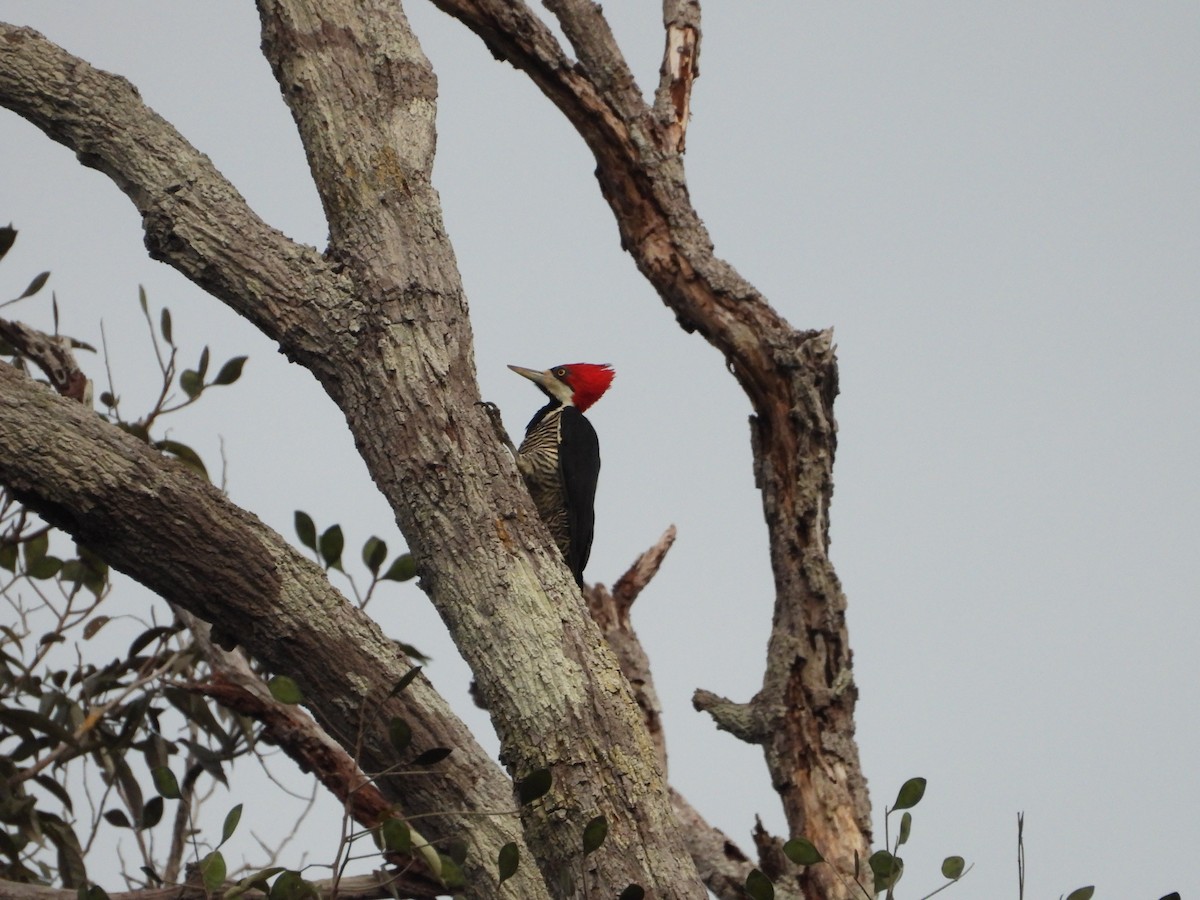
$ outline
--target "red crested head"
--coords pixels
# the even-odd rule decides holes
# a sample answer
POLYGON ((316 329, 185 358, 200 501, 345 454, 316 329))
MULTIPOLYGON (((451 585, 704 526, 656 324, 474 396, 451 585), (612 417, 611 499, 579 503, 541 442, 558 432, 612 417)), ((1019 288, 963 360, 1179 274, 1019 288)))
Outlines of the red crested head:
POLYGON ((607 390, 613 381, 615 373, 611 365, 604 364, 574 363, 556 366, 552 371, 555 376, 570 387, 572 391, 572 403, 581 413, 593 405, 607 390))
POLYGON ((615 375, 611 366, 607 364, 574 363, 561 365, 542 371, 511 365, 510 369, 534 382, 547 396, 561 404, 573 406, 581 412, 593 405, 607 390, 615 375))

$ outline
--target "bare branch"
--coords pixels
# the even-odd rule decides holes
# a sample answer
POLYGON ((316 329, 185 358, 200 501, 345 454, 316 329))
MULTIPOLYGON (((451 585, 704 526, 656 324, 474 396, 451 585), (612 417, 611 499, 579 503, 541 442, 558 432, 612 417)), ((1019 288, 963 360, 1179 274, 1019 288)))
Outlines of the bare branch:
MULTIPOLYGON (((667 754, 661 716, 661 708, 653 682, 649 661, 629 618, 632 603, 657 572, 675 539, 676 531, 672 524, 654 545, 642 554, 618 580, 611 594, 600 583, 589 588, 585 592, 591 614, 620 661, 623 673, 631 684, 664 773, 667 768, 667 754)), ((723 900, 742 900, 746 878, 754 865, 729 837, 709 824, 681 793, 672 788, 670 792, 672 805, 689 853, 706 887, 723 900)), ((785 876, 776 879, 776 897, 780 900, 801 900, 802 895, 790 888, 785 876)))
POLYGON ((629 610, 641 592, 658 572, 667 553, 673 545, 677 534, 675 526, 671 524, 664 532, 654 546, 643 552, 628 570, 615 582, 612 593, 618 608, 627 618, 629 610))
POLYGON ((546 6, 557 18, 581 63, 599 94, 605 97, 624 115, 637 115, 643 107, 642 95, 599 4, 589 0, 544 0, 546 6))
POLYGON ((764 739, 762 723, 757 720, 756 711, 754 704, 736 703, 706 690, 698 689, 693 693, 693 706, 697 711, 706 712, 712 717, 717 727, 748 743, 761 744, 764 739))
POLYGON ((681 154, 685 151, 686 132, 690 119, 691 93, 694 80, 699 77, 700 31, 700 0, 663 0, 663 19, 665 31, 665 49, 655 101, 655 115, 664 131, 666 147, 670 150, 681 154))

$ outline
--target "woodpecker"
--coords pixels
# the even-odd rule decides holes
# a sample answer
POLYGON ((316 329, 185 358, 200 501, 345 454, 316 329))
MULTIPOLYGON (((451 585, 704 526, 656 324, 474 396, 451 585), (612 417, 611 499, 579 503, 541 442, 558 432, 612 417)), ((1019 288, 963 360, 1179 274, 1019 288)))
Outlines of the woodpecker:
POLYGON ((600 465, 598 440, 595 430, 583 413, 601 397, 611 384, 615 373, 608 364, 573 363, 541 371, 510 365, 510 369, 534 382, 550 401, 531 418, 523 441, 516 454, 517 464, 538 510, 579 585, 583 584, 583 571, 589 558, 594 528, 594 500, 600 465))

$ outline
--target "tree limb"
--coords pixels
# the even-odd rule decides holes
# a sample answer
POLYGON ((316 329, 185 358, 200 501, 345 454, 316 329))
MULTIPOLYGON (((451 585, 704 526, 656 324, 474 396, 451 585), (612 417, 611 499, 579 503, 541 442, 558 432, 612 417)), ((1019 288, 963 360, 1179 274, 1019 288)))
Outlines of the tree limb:
MULTIPOLYGON (((756 484, 761 491, 776 589, 774 618, 762 688, 753 699, 754 717, 763 723, 764 754, 792 833, 808 836, 845 875, 853 871, 853 857, 868 858, 871 836, 868 795, 854 739, 855 688, 842 589, 828 557, 828 529, 836 435, 832 406, 839 386, 831 332, 794 330, 734 268, 714 255, 711 239, 689 198, 681 155, 680 107, 661 81, 655 110, 642 103, 632 111, 618 83, 579 68, 563 69, 558 47, 496 34, 503 29, 499 6, 524 16, 522 0, 433 0, 477 33, 493 52, 525 72, 571 121, 595 157, 601 191, 613 211, 624 247, 686 331, 697 331, 720 352, 752 403, 751 436, 756 484)), ((693 60, 699 55, 698 6, 667 0, 663 7, 669 41, 672 28, 694 29, 693 60)), ((843 897, 847 893, 835 873, 820 865, 805 874, 814 896, 843 897)))
MULTIPOLYGON (((659 704, 648 657, 630 621, 631 606, 658 571, 676 536, 675 526, 671 525, 653 546, 641 554, 615 584, 611 593, 599 583, 585 590, 590 612, 619 660, 624 674, 632 686, 664 773, 667 769, 667 754, 659 704)), ((672 805, 688 850, 707 888, 723 900, 744 900, 746 879, 754 865, 731 838, 709 824, 681 793, 672 787, 670 793, 672 805)), ((772 873, 777 900, 802 900, 803 895, 790 884, 787 868, 772 873)))
MULTIPOLYGON (((523 840, 513 816, 497 814, 512 808, 511 785, 422 675, 394 698, 387 692, 413 667, 368 617, 331 587, 323 572, 280 537, 187 468, 4 364, 0 364, 0 480, 40 515, 167 600, 232 635, 272 671, 289 675, 301 686, 308 708, 344 748, 358 748, 360 765, 368 772, 391 772, 375 782, 389 802, 400 805, 405 814, 424 816, 422 830, 432 839, 460 838, 468 842, 472 896, 490 897, 497 886, 493 860, 503 844, 523 840), (387 722, 402 717, 413 731, 413 753, 448 746, 455 752, 439 768, 416 779, 395 770, 403 761, 387 739, 387 722)), ((546 897, 540 877, 529 867, 517 873, 522 897, 546 897)))
MULTIPOLYGON (((1 28, 0 99, 106 171, 144 211, 151 251, 246 315, 314 373, 344 414, 371 475, 394 509, 426 590, 476 677, 501 739, 501 758, 516 779, 547 767, 554 783, 544 802, 521 806, 526 843, 558 896, 576 891, 580 828, 597 814, 606 815, 611 827, 603 850, 589 856, 583 876, 594 894, 619 894, 630 882, 665 897, 703 897, 703 889, 675 827, 666 787, 628 687, 580 601, 580 595, 507 453, 495 443, 479 402, 466 303, 429 174, 433 144, 433 76, 395 1, 260 0, 264 49, 295 119, 330 223, 329 263, 247 216, 243 201, 195 150, 142 105, 126 81, 92 69, 28 30, 1 28), (172 168, 173 158, 188 163, 184 172, 172 168)), ((375 670, 345 698, 327 697, 340 709, 313 711, 346 727, 345 716, 387 681, 375 670)), ((61 522, 77 513, 63 503, 61 522)), ((331 729, 340 741, 354 730, 331 729)))

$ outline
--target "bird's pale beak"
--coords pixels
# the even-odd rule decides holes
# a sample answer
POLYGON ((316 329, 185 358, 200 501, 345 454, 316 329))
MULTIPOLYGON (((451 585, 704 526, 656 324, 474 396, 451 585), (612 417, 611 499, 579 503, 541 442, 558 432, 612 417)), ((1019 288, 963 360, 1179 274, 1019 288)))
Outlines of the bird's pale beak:
POLYGON ((543 387, 547 387, 556 380, 550 370, 536 370, 514 365, 508 365, 509 369, 543 387))

